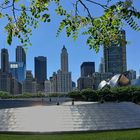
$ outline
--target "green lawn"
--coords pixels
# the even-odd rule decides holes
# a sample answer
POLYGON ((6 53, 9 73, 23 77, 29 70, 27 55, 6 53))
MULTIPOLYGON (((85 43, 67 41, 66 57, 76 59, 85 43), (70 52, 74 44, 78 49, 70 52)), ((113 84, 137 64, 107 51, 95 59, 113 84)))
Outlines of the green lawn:
POLYGON ((72 134, 61 134, 55 135, 57 134, 53 135, 46 134, 38 135, 24 135, 8 134, 0 134, 0 140, 140 140, 140 130, 130 130, 128 131, 121 131, 99 132, 88 133, 72 134))

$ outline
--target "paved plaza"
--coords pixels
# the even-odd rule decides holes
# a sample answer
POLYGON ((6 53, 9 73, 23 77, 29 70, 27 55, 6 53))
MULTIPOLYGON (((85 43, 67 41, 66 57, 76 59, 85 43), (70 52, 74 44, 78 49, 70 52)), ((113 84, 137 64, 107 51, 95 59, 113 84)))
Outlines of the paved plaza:
POLYGON ((53 105, 49 106, 43 105, 28 107, 14 108, 4 109, 0 109, 0 131, 3 132, 58 132, 66 132, 83 131, 106 130, 128 129, 135 128, 140 128, 140 106, 133 103, 126 102, 118 103, 108 103, 100 104, 102 103, 82 102, 76 102, 72 107, 71 102, 65 102, 57 106, 58 105, 53 105))

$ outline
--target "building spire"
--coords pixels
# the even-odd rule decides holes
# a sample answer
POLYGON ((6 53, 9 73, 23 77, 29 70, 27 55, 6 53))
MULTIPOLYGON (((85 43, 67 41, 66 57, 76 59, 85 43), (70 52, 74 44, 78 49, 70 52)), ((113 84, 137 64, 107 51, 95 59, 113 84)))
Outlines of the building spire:
POLYGON ((62 72, 68 72, 68 55, 67 50, 63 44, 63 46, 61 54, 61 68, 62 72))

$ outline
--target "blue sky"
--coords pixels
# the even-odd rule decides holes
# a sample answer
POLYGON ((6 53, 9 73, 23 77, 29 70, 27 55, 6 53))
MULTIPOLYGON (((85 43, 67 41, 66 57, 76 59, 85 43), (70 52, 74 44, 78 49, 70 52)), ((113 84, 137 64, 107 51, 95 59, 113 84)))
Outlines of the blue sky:
MULTIPOLYGON (((96 54, 94 50, 89 50, 89 48, 86 44, 86 38, 83 36, 79 36, 79 37, 75 43, 72 38, 67 38, 65 34, 65 32, 62 32, 59 37, 56 38, 56 33, 59 23, 60 19, 54 13, 52 9, 51 10, 52 19, 51 23, 41 23, 39 28, 33 31, 33 34, 31 38, 32 46, 28 46, 27 55, 27 68, 28 70, 32 70, 34 75, 34 57, 39 56, 46 56, 47 58, 47 77, 49 78, 52 74, 54 72, 60 69, 60 56, 61 50, 64 44, 66 46, 69 56, 69 69, 72 73, 72 79, 76 82, 78 78, 80 75, 80 66, 82 62, 87 61, 94 61, 96 65, 96 71, 98 71, 98 67, 100 62, 101 57, 103 56, 103 52, 100 48, 100 52, 96 54)), ((137 71, 137 75, 139 75, 140 64, 139 59, 140 61, 140 32, 136 32, 131 30, 129 27, 125 27, 127 40, 132 43, 127 45, 127 66, 128 70, 133 69, 137 71)), ((5 22, 1 20, 0 25, 0 44, 1 48, 6 47, 9 51, 10 61, 15 61, 15 49, 17 45, 21 45, 17 39, 14 39, 12 45, 10 46, 6 45, 6 35, 2 29, 5 22)), ((140 1, 135 0, 135 2, 136 6, 140 5, 140 1)), ((66 8, 67 7, 67 3, 65 3, 66 8)))

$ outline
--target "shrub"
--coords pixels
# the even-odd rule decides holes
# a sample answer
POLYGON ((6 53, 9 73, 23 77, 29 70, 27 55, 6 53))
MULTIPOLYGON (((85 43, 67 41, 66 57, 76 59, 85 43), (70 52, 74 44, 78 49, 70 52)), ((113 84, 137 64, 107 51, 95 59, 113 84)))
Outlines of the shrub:
POLYGON ((12 98, 12 94, 11 96, 8 92, 0 91, 0 97, 1 99, 5 99, 12 98))
POLYGON ((81 100, 82 98, 80 91, 73 91, 69 93, 68 94, 69 97, 74 99, 77 100, 81 100))
POLYGON ((93 90, 91 89, 84 89, 81 91, 81 95, 84 100, 88 101, 92 94, 93 94, 93 90))
POLYGON ((112 98, 111 97, 111 90, 109 88, 105 88, 101 90, 98 90, 97 92, 98 98, 100 102, 107 101, 111 101, 112 98), (110 97, 111 99, 109 99, 110 97))
POLYGON ((140 91, 135 91, 133 94, 132 98, 132 102, 137 103, 139 103, 140 101, 140 91))

